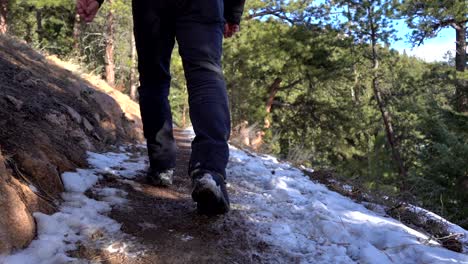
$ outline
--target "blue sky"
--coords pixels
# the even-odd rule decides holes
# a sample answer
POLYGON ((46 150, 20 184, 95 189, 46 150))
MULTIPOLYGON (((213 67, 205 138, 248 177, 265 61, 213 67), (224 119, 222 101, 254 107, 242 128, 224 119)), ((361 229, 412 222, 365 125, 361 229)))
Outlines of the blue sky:
MULTIPOLYGON (((415 56, 428 62, 441 61, 446 61, 445 56, 449 50, 455 56, 455 30, 450 27, 441 30, 435 38, 425 40, 424 43, 419 46, 413 47, 409 40, 410 39, 409 35, 412 30, 408 28, 404 20, 395 20, 395 25, 394 29, 398 32, 396 34, 399 40, 391 43, 391 47, 403 53, 405 50, 408 55, 415 56)), ((340 13, 341 8, 335 7, 333 12, 335 12, 334 19, 344 22, 345 18, 340 13)), ((327 0, 314 0, 317 6, 324 3, 327 0)))
POLYGON ((398 50, 402 53, 405 49, 408 54, 412 55, 427 61, 439 61, 444 60, 443 58, 446 52, 450 51, 455 55, 455 30, 451 28, 447 28, 439 32, 438 36, 432 39, 426 40, 421 46, 413 48, 411 43, 409 43, 409 38, 407 35, 411 33, 411 31, 406 25, 403 21, 399 21, 395 28, 397 31, 397 35, 401 40, 392 43, 391 47, 398 50))
MULTIPOLYGON (((438 61, 445 61, 444 56, 450 50, 454 56, 455 52, 455 30, 451 28, 446 28, 440 31, 436 38, 425 40, 424 43, 419 46, 413 47, 409 41, 410 37, 408 36, 412 30, 407 27, 404 19, 399 20, 395 20, 395 28, 397 31, 397 37, 401 40, 391 43, 391 47, 401 52, 406 51, 407 54, 412 55, 429 62, 438 61)), ((343 21, 346 19, 337 13, 334 18, 343 21)), ((323 4, 326 0, 316 0, 316 5, 323 4)), ((333 11, 339 13, 341 9, 336 6, 333 11)))

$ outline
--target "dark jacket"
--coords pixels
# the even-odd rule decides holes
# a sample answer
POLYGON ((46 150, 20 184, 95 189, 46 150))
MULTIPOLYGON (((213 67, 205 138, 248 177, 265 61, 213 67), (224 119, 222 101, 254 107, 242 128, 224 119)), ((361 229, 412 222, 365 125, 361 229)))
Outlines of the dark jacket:
MULTIPOLYGON (((240 23, 242 16, 244 10, 245 0, 224 0, 224 17, 226 21, 226 22, 236 24, 240 24, 240 23)), ((103 0, 97 0, 100 6, 105 1, 103 0)))
POLYGON ((230 23, 236 24, 240 24, 241 18, 244 10, 245 0, 224 0, 224 16, 227 22, 230 23))

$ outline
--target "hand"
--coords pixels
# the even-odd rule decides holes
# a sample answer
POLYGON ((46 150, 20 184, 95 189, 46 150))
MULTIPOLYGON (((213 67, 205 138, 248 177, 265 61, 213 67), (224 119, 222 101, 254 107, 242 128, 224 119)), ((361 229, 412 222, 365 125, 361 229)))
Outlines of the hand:
POLYGON ((226 23, 224 27, 224 36, 225 38, 229 38, 233 36, 238 32, 240 31, 240 26, 238 24, 226 23))
POLYGON ((98 2, 95 0, 76 0, 77 6, 77 12, 83 20, 87 23, 88 23, 92 22, 96 15, 98 11, 100 6, 98 2))

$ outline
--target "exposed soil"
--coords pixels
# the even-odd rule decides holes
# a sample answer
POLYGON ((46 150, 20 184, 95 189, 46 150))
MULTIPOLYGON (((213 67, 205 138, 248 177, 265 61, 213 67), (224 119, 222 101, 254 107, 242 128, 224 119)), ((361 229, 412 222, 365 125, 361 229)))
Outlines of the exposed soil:
POLYGON ((121 119, 124 113, 118 103, 110 96, 96 90, 94 86, 70 72, 55 65, 23 43, 2 36, 0 44, 0 147, 4 155, 13 157, 10 161, 14 162, 27 179, 41 191, 55 198, 63 191, 60 174, 86 165, 86 150, 106 150, 109 145, 117 142, 128 141, 133 138, 127 132, 132 124, 121 119))
POLYGON ((34 222, 32 218, 32 212, 52 213, 56 209, 55 205, 64 189, 60 175, 64 172, 87 166, 86 151, 107 151, 112 144, 134 142, 142 138, 141 122, 137 104, 124 95, 116 91, 111 93, 98 88, 90 82, 63 68, 47 58, 19 40, 1 35, 0 40, 0 162, 6 167, 0 174, 0 189, 14 189, 7 195, 0 195, 0 209, 11 211, 9 220, 0 212, 0 254, 6 254, 12 251, 26 246, 35 234, 34 222), (13 219, 27 219, 27 228, 20 228, 24 234, 18 234, 12 225, 19 225, 13 219), (14 209, 26 206, 27 217, 20 217, 14 209), (18 236, 29 237, 17 241, 18 236))
POLYGON ((128 193, 128 204, 124 207, 116 207, 109 216, 122 224, 122 231, 134 237, 146 252, 142 255, 133 259, 120 254, 111 254, 106 251, 97 252, 84 248, 74 254, 77 257, 93 260, 97 260, 101 263, 186 263, 255 263, 264 262, 254 252, 261 251, 262 245, 254 242, 249 234, 245 220, 240 211, 234 210, 224 216, 213 217, 201 216, 196 213, 196 206, 190 196, 190 189, 191 183, 187 173, 187 166, 190 153, 190 140, 177 129, 175 135, 178 141, 179 152, 173 187, 167 188, 159 188, 146 184, 144 173, 135 181, 141 183, 141 191, 108 176, 102 184, 107 187, 123 189, 128 193))

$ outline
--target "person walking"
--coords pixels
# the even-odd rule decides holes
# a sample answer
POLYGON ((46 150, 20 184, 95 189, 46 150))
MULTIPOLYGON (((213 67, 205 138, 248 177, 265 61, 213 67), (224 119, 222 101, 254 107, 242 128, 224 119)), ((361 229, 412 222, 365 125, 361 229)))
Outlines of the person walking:
MULTIPOLYGON (((189 166, 189 174, 192 179, 192 198, 197 204, 197 209, 200 214, 214 215, 227 213, 231 207, 226 187, 226 168, 229 156, 228 140, 230 135, 230 115, 226 87, 221 65, 223 36, 229 38, 239 31, 239 26, 243 12, 245 0, 132 0, 135 39, 138 56, 138 68, 140 75, 139 100, 144 132, 147 143, 149 160, 150 164, 147 175, 148 180, 155 186, 171 186, 176 160, 176 146, 173 134, 173 122, 168 98, 171 80, 170 65, 171 56, 176 39, 183 64, 189 97, 190 116, 195 134, 189 166)), ((92 22, 104 0, 77 0, 77 12, 87 23, 92 22)))

